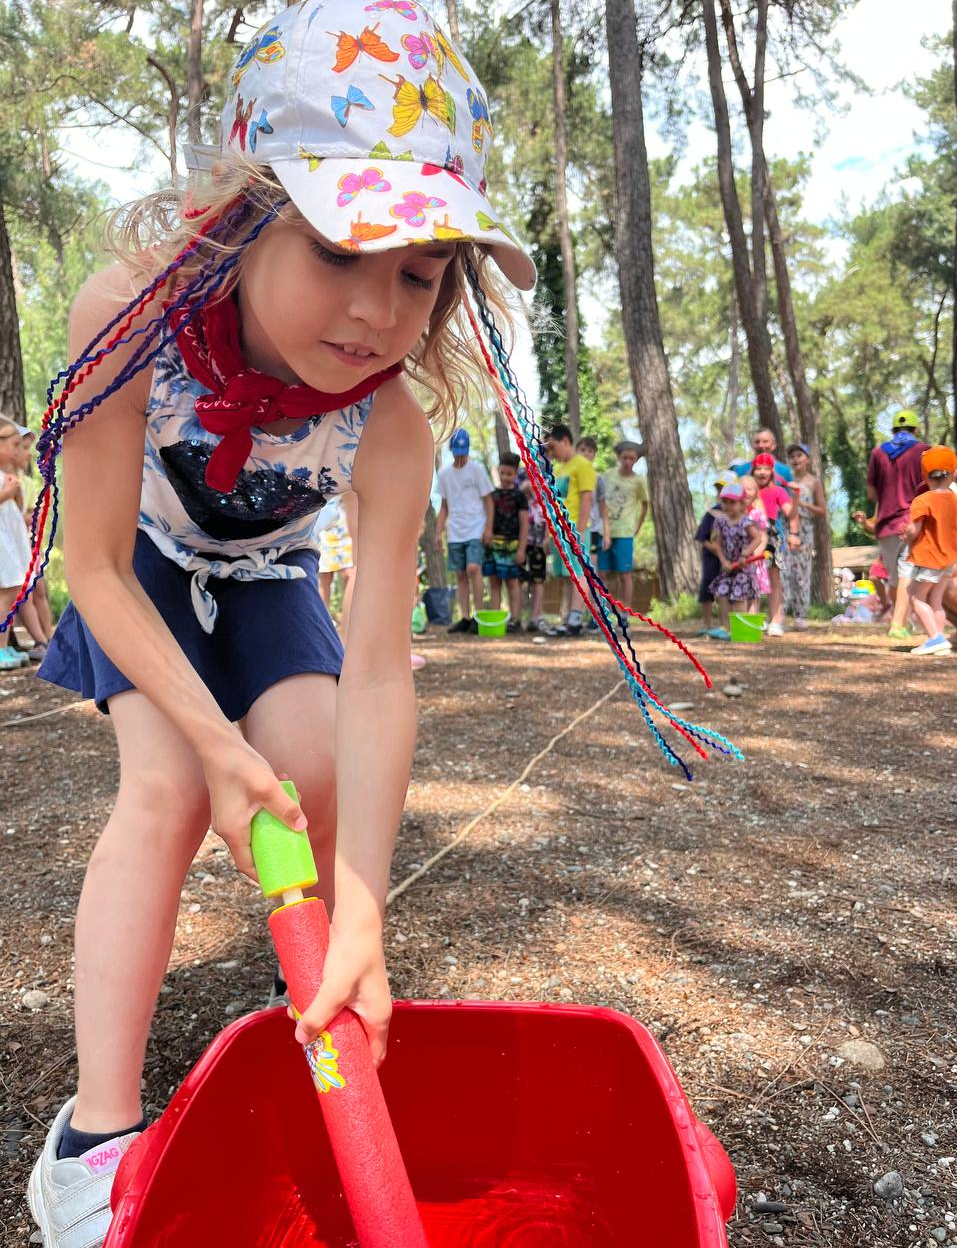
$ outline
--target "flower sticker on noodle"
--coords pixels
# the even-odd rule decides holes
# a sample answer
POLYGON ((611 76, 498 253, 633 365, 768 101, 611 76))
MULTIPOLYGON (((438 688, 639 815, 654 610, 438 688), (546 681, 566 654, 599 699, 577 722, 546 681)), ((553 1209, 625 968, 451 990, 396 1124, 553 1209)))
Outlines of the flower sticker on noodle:
POLYGON ((325 1093, 334 1089, 343 1089, 347 1082, 338 1069, 338 1060, 339 1052, 333 1047, 330 1033, 324 1030, 316 1039, 305 1047, 305 1053, 315 1086, 319 1093, 325 1093))
POLYGON ((446 201, 436 197, 427 196, 420 192, 414 191, 404 192, 402 198, 403 202, 390 208, 390 215, 403 220, 409 227, 420 227, 426 224, 426 211, 434 211, 446 206, 446 201))

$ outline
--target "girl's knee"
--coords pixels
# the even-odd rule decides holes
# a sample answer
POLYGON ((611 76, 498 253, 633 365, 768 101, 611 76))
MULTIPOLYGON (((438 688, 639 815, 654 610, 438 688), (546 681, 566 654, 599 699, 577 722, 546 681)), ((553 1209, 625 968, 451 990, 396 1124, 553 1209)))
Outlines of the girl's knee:
POLYGON ((114 808, 114 818, 133 821, 143 833, 176 840, 201 840, 209 826, 210 812, 208 793, 203 783, 185 782, 183 777, 147 769, 141 769, 129 774, 123 775, 114 808))

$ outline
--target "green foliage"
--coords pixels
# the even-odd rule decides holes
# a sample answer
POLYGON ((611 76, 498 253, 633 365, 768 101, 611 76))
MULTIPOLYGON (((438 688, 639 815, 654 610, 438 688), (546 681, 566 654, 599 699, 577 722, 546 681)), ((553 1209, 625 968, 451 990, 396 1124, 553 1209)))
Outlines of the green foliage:
POLYGON ((668 625, 676 625, 691 620, 701 618, 701 606, 697 600, 696 595, 689 593, 681 593, 672 601, 652 599, 648 613, 657 622, 668 625))

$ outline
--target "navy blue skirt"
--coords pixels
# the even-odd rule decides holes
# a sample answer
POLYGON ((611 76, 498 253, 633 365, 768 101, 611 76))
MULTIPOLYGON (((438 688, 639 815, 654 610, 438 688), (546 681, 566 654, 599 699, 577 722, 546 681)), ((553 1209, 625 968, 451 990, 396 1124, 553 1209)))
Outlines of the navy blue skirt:
MULTIPOLYGON (((215 597, 219 614, 212 634, 204 632, 194 611, 190 593, 191 574, 166 557, 141 530, 136 537, 133 566, 137 579, 228 720, 239 721, 263 692, 285 677, 305 673, 340 674, 343 654, 340 639, 318 591, 318 557, 315 551, 302 549, 284 554, 281 563, 303 567, 306 577, 293 580, 209 580, 208 587, 215 597)), ((37 674, 44 680, 94 699, 99 710, 107 714, 109 698, 136 686, 108 659, 72 602, 63 613, 37 674)))

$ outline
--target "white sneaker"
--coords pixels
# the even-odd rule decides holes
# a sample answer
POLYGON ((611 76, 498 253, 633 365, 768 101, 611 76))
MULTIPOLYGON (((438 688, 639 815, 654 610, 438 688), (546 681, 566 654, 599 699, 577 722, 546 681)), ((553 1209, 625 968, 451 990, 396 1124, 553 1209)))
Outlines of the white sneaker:
POLYGON ((766 635, 770 637, 780 637, 784 635, 784 628, 780 623, 772 622, 767 625, 766 635))
POLYGON ((941 634, 934 638, 927 639, 924 643, 912 649, 910 653, 915 655, 924 656, 940 654, 951 653, 952 648, 949 641, 945 636, 941 634))
POLYGON ((44 1248, 101 1248, 111 1222, 110 1194, 116 1170, 122 1157, 140 1132, 132 1132, 97 1146, 78 1158, 57 1159, 57 1149, 76 1102, 75 1096, 65 1104, 55 1119, 30 1177, 27 1195, 31 1213, 39 1228, 44 1248))

